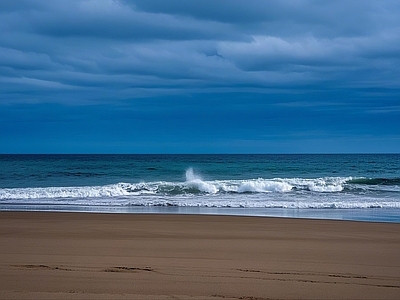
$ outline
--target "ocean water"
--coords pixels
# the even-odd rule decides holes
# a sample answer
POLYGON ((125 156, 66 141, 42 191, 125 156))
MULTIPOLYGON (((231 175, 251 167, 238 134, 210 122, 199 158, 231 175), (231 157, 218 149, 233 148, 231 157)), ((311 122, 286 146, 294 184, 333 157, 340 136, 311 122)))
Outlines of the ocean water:
POLYGON ((335 154, 331 155, 0 155, 0 210, 81 211, 135 213, 174 213, 219 214, 293 217, 395 222, 400 222, 400 154, 335 154))

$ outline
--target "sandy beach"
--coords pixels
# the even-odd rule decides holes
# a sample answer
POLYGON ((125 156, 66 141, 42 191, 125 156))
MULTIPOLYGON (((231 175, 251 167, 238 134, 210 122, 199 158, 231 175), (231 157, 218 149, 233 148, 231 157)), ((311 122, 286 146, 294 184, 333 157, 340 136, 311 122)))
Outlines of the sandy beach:
POLYGON ((186 215, 116 214, 16 212, 0 212, 0 299, 242 299, 400 299, 400 224, 276 218, 186 215))

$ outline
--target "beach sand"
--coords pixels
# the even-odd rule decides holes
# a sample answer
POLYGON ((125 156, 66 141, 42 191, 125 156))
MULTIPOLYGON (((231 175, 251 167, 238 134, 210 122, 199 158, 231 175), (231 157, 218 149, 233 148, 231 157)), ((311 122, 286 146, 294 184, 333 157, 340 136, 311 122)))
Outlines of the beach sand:
POLYGON ((238 299, 400 299, 400 224, 254 217, 187 215, 113 214, 29 212, 0 212, 0 299, 238 299))

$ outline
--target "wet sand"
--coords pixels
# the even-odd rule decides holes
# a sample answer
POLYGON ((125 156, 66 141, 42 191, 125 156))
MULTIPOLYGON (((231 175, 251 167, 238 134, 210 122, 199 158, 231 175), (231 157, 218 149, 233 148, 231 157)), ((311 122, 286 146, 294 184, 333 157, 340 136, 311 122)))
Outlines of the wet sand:
POLYGON ((400 224, 278 218, 183 215, 118 214, 15 212, 0 212, 0 299, 222 299, 400 299, 400 224))

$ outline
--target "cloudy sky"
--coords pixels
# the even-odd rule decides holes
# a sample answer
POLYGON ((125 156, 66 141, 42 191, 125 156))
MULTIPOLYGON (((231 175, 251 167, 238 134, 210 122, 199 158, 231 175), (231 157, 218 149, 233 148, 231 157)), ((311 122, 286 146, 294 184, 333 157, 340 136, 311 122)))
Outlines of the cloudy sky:
POLYGON ((351 1, 335 1, 165 0, 14 0, 0 2, 0 153, 309 153, 400 152, 400 1, 351 1))

